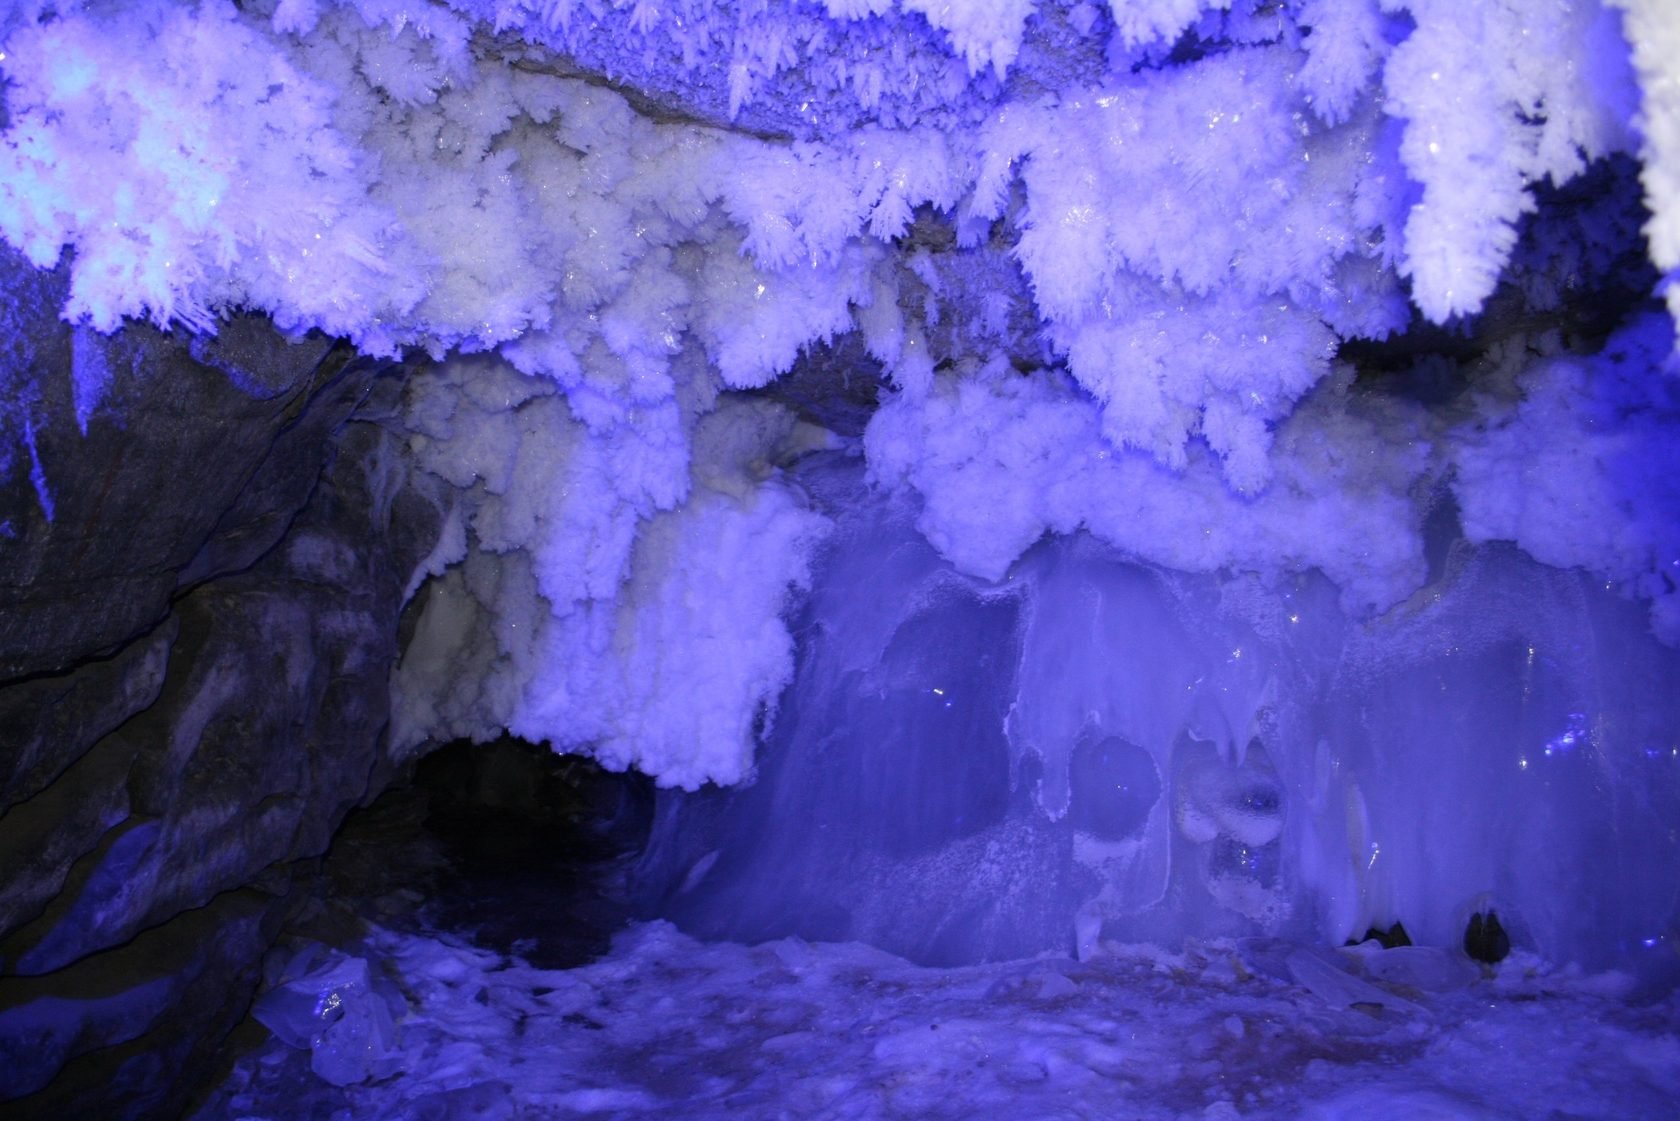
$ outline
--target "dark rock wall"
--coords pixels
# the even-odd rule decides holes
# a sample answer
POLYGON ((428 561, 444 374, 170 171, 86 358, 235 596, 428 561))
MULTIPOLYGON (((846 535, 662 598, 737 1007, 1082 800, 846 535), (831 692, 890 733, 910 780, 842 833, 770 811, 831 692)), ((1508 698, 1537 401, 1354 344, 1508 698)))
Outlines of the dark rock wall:
POLYGON ((0 490, 0 1116, 145 1118, 176 1113, 196 1071, 244 1011, 258 979, 261 957, 297 900, 293 874, 324 851, 346 811, 381 791, 393 773, 383 745, 403 589, 438 537, 443 499, 412 490, 395 436, 367 420, 396 389, 397 371, 353 359, 322 338, 289 343, 260 318, 235 319, 212 341, 132 325, 108 338, 59 323, 60 274, 35 274, 9 253, 0 264, 0 290, 16 295, 4 313, 2 437, 12 451, 0 490), (71 372, 99 364, 79 395, 71 372))

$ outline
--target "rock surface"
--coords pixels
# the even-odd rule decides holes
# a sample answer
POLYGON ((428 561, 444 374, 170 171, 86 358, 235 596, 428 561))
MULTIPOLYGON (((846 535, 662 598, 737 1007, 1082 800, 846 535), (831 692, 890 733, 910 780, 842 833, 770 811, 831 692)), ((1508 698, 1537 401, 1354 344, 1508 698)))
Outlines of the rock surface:
POLYGON ((332 340, 313 336, 291 344, 262 319, 234 319, 217 341, 194 340, 135 323, 110 336, 64 324, 57 315, 64 298, 62 277, 39 278, 19 254, 0 247, 0 288, 16 298, 0 328, 12 337, 1 376, 15 404, 6 411, 7 446, 26 450, 4 470, 8 485, 0 489, 0 680, 64 671, 83 659, 109 653, 162 621, 178 588, 249 563, 280 536, 320 470, 322 428, 336 422, 320 396, 330 397, 343 355, 332 355, 332 340))
POLYGON ((4 312, 6 386, 16 404, 0 421, 23 454, 0 466, 8 481, 0 496, 0 761, 0 1112, 9 1117, 153 1117, 177 1114, 195 1077, 249 1004, 266 950, 298 900, 291 883, 323 853, 348 809, 380 793, 394 774, 383 741, 403 596, 413 569, 432 549, 446 510, 388 467, 397 438, 368 420, 397 385, 394 368, 358 361, 321 337, 289 342, 261 318, 232 319, 216 339, 170 335, 134 324, 108 337, 61 324, 62 275, 32 273, 17 256, 0 250, 0 287, 17 297, 4 312))

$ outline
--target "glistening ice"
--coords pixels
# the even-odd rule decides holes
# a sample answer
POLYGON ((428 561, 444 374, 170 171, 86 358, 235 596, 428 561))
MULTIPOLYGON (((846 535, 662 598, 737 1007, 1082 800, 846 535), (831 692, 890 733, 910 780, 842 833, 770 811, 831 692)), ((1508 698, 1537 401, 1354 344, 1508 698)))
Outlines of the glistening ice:
MULTIPOLYGON (((515 737, 659 783, 648 844, 610 872, 637 921, 599 962, 548 971, 424 921, 294 925, 269 961, 254 1014, 275 1034, 202 1103, 207 1117, 824 1116, 1666 1116, 1680 1092, 1673 986, 1680 964, 1680 379, 1680 10, 1664 0, 1107 0, 496 0, 94 0, 0 4, 0 238, 61 283, 69 369, 50 378, 22 356, 0 367, 0 471, 22 501, 5 541, 74 532, 76 444, 145 425, 105 340, 165 331, 201 351, 239 315, 301 339, 329 337, 382 378, 322 445, 356 474, 375 533, 436 527, 399 572, 381 572, 395 662, 377 687, 379 781, 395 784, 446 743, 515 737)), ((272 547, 298 585, 348 587, 363 556, 304 517, 272 547)), ((44 1011, 30 1039, 98 1048, 44 1011)), ((98 928, 97 899, 35 908, 98 928)), ((264 370, 228 364, 239 393, 264 400, 264 370)), ((162 810, 147 830, 196 837, 162 810)))

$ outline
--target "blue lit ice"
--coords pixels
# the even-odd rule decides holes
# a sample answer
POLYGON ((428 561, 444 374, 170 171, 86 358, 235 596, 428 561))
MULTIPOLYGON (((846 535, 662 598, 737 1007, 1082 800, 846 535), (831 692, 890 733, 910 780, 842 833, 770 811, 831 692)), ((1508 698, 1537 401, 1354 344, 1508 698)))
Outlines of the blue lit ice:
POLYGON ((998 582, 962 577, 913 528, 914 505, 866 489, 843 458, 804 471, 813 492, 835 502, 836 527, 795 627, 802 652, 750 785, 692 795, 664 790, 654 839, 636 874, 645 908, 703 937, 861 939, 927 964, 953 964, 1082 951, 1098 939, 1130 941, 1267 935, 1335 945, 1400 920, 1420 945, 1456 946, 1471 914, 1494 904, 1521 945, 1551 960, 1673 978, 1678 964, 1638 949, 1642 936, 1680 923, 1680 839, 1662 823, 1680 820, 1680 766, 1648 746, 1680 724, 1677 654, 1651 639, 1638 609, 1583 574, 1540 566, 1509 547, 1452 545, 1435 581, 1387 617, 1350 619, 1327 581, 1176 574, 1138 563, 1084 537, 1045 538, 998 582))

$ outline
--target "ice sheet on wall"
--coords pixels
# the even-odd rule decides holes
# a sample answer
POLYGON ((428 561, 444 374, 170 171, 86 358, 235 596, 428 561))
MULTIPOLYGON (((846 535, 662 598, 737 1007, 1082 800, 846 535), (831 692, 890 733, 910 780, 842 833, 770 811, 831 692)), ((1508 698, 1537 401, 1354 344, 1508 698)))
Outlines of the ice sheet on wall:
POLYGON ((1188 576, 1137 563, 1083 535, 1045 538, 996 583, 961 576, 913 530, 914 505, 861 484, 856 465, 825 463, 800 474, 839 514, 799 623, 800 660, 754 782, 738 790, 668 795, 638 879, 645 904, 707 936, 859 938, 924 961, 945 963, 1094 948, 1098 943, 1265 933, 1339 942, 1400 921, 1419 943, 1457 947, 1471 915, 1495 910, 1519 944, 1554 959, 1659 971, 1675 950, 1680 892, 1670 872, 1680 848, 1667 825, 1680 816, 1680 700, 1673 693, 1680 657, 1647 634, 1638 609, 1585 575, 1539 565, 1509 546, 1446 542, 1433 579, 1413 600, 1376 621, 1348 616, 1323 577, 1188 576))

